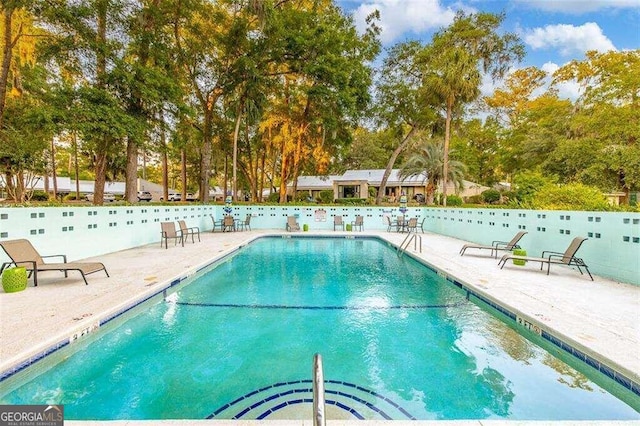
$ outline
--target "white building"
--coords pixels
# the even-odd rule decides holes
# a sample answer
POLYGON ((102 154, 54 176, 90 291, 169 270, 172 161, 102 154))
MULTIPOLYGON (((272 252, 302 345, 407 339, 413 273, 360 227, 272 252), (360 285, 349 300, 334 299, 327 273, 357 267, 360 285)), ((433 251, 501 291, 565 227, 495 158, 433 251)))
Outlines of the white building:
MULTIPOLYGON (((76 180, 69 177, 56 177, 56 186, 58 195, 65 195, 73 193, 78 189, 81 196, 93 193, 95 188, 95 182, 91 180, 79 180, 76 185, 76 180)), ((152 193, 153 201, 159 201, 163 193, 162 186, 139 178, 137 180, 137 191, 148 191, 152 193)), ((118 181, 112 182, 105 182, 104 192, 113 194, 122 197, 125 193, 125 182, 118 181)), ((35 191, 45 191, 45 178, 41 176, 37 176, 26 183, 26 189, 35 191)), ((53 192, 53 177, 48 177, 48 190, 53 192)), ((0 176, 0 189, 5 187, 4 176, 0 176)), ((169 193, 176 193, 177 191, 170 189, 169 193)))

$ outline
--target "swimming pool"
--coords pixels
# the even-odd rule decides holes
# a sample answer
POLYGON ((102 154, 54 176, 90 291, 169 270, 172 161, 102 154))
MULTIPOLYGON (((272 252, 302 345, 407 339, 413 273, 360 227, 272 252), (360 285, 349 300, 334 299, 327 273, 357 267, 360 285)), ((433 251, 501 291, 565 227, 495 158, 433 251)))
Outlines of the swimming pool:
POLYGON ((328 400, 336 412, 355 418, 436 419, 502 418, 517 419, 638 419, 637 399, 627 390, 603 376, 589 374, 589 368, 543 350, 546 344, 532 335, 525 340, 498 316, 468 301, 465 293, 407 256, 401 257, 379 240, 270 238, 259 240, 136 317, 74 349, 80 349, 40 375, 29 378, 0 398, 3 403, 63 403, 68 419, 250 418, 270 417, 307 404, 312 355, 317 352, 323 355, 328 400), (616 393, 628 405, 606 391, 616 393))

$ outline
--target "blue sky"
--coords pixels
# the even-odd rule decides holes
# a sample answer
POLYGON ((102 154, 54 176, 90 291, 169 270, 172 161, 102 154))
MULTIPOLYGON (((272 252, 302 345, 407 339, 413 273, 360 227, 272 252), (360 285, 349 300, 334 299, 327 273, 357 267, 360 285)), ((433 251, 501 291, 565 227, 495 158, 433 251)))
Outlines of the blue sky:
MULTIPOLYGON (((361 29, 365 27, 364 18, 375 9, 380 10, 382 32, 381 37, 384 47, 389 47, 399 42, 410 40, 430 41, 433 32, 450 24, 456 11, 501 13, 505 11, 506 16, 502 30, 518 34, 526 46, 526 58, 514 67, 536 66, 550 73, 573 59, 582 60, 587 50, 603 51, 640 49, 640 0, 415 0, 336 0, 337 4, 353 16, 357 26, 361 29)), ((561 88, 561 95, 571 98, 577 97, 577 86, 568 84, 561 88)), ((485 87, 482 92, 490 91, 492 87, 485 87)))

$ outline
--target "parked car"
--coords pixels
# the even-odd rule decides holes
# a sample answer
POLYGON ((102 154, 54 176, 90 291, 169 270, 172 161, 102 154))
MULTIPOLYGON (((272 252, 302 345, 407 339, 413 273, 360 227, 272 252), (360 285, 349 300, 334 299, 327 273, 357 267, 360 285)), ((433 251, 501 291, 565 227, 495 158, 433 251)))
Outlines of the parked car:
MULTIPOLYGON (((182 197, 181 193, 177 193, 173 194, 169 194, 169 201, 182 201, 182 197)), ((188 201, 195 201, 198 199, 191 193, 187 193, 186 196, 185 200, 188 201)))
POLYGON ((138 190, 137 195, 138 202, 145 201, 149 202, 152 200, 152 196, 151 192, 147 191, 139 191, 138 190))
MULTIPOLYGON (((171 192, 169 192, 167 201, 179 201, 180 199, 180 194, 171 192)), ((164 201, 164 197, 162 195, 160 198, 160 201, 164 201)))
MULTIPOLYGON (((103 202, 114 202, 115 200, 115 195, 112 193, 104 193, 103 198, 103 202)), ((94 201, 94 193, 90 193, 85 195, 85 199, 90 202, 94 201)))

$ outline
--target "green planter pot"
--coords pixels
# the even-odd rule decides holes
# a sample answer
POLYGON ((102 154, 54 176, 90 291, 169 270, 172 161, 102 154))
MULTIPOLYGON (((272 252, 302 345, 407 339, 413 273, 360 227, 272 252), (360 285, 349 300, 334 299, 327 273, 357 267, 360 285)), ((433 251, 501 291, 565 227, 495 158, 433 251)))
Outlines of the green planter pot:
POLYGON ((303 231, 306 232, 309 230, 309 225, 307 224, 303 224, 303 231))
POLYGON ((348 232, 352 231, 352 225, 350 224, 346 224, 346 231, 350 231, 348 232))
POLYGON ((15 267, 8 269, 4 270, 2 274, 2 286, 5 292, 8 293, 18 292, 24 290, 27 286, 27 273, 25 267, 15 267))
MULTIPOLYGON (((527 254, 526 250, 522 249, 514 249, 513 252, 514 255, 522 256, 526 256, 527 254)), ((513 263, 514 265, 523 266, 526 264, 526 260, 518 259, 513 259, 513 263)))

